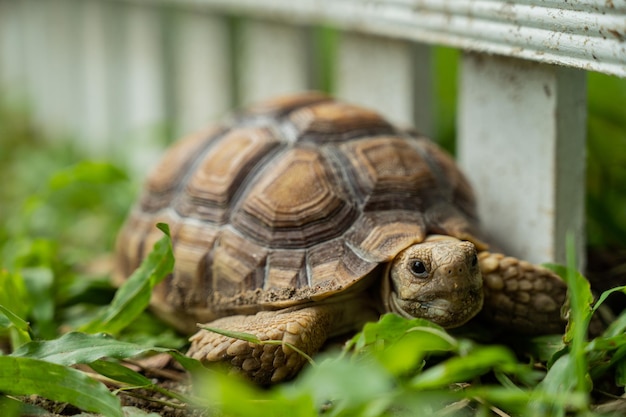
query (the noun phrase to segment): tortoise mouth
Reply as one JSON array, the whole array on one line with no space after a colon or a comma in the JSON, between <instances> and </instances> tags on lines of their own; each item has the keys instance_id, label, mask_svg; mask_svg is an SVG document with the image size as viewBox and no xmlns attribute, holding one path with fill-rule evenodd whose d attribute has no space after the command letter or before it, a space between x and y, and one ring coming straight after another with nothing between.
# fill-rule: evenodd
<instances>
[{"instance_id":1,"label":"tortoise mouth","mask_svg":"<svg viewBox=\"0 0 626 417\"><path fill-rule=\"evenodd\" d=\"M423 318L431 321L445 328L452 328L460 326L464 324L475 316L482 309L483 303L483 295L482 286L469 288L452 292L429 294L421 299L405 300L400 298L394 293L390 293L390 307L396 313L406 318Z\"/></svg>"}]
</instances>

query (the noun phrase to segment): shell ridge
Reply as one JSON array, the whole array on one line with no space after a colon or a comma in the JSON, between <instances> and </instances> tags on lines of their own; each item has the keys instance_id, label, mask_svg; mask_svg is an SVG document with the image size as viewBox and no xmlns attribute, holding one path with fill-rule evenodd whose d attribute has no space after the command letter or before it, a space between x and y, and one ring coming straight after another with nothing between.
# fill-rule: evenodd
<instances>
[{"instance_id":1,"label":"shell ridge","mask_svg":"<svg viewBox=\"0 0 626 417\"><path fill-rule=\"evenodd\" d=\"M346 194L351 197L351 201L357 202L357 208L360 213L364 205L363 197L358 193L358 185L350 168L348 157L339 146L325 145L321 149L325 157L329 162L333 169L333 171L338 173L341 178L342 187Z\"/></svg>"}]
</instances>

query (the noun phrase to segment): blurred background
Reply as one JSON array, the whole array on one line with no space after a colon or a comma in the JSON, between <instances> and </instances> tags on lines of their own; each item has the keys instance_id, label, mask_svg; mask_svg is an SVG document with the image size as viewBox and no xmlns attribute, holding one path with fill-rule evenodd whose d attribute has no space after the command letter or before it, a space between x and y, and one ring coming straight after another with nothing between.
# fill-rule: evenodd
<instances>
[{"instance_id":1,"label":"blurred background","mask_svg":"<svg viewBox=\"0 0 626 417\"><path fill-rule=\"evenodd\" d=\"M185 4L86 0L0 0L0 220L0 243L5 264L27 257L35 236L43 239L54 236L75 241L72 255L79 259L89 246L110 250L117 230L145 172L167 144L226 115L232 109L274 94L310 89L324 90L351 100L368 101L336 86L359 82L359 74L376 66L383 69L380 82L395 98L408 89L422 89L415 94L401 94L412 98L410 103L383 102L369 103L395 122L414 125L454 153L458 50L376 40L372 47L393 52L396 48L408 57L401 67L384 71L387 62L356 63L337 52L353 40L350 35L324 26L291 26L266 20L251 20L234 14L214 14L189 2ZM626 277L626 79L588 72L587 168L587 232L590 272L606 281ZM29 245L15 244L18 236L27 236ZM355 52L367 58L368 48ZM419 79L433 79L425 88Z\"/></svg>"}]
</instances>

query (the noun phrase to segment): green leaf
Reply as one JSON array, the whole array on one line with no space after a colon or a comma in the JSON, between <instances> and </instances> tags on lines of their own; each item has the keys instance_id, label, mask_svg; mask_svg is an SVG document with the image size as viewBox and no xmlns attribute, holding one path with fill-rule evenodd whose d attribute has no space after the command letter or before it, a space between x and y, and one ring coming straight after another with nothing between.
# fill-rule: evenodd
<instances>
[{"instance_id":1,"label":"green leaf","mask_svg":"<svg viewBox=\"0 0 626 417\"><path fill-rule=\"evenodd\" d=\"M16 315L20 317L27 317L32 307L31 300L28 295L28 291L22 275L5 270L0 268L0 305L11 311Z\"/></svg>"},{"instance_id":2,"label":"green leaf","mask_svg":"<svg viewBox=\"0 0 626 417\"><path fill-rule=\"evenodd\" d=\"M11 323L9 324L13 326L19 330L27 333L29 329L29 324L18 316L18 315L14 313L10 310L2 305L0 305L0 313Z\"/></svg>"},{"instance_id":3,"label":"green leaf","mask_svg":"<svg viewBox=\"0 0 626 417\"><path fill-rule=\"evenodd\" d=\"M57 333L57 327L54 322L55 303L53 290L54 286L54 273L50 267L34 267L32 268L24 268L21 272L25 282L32 305L31 317L33 321L34 333L39 337L47 339L55 337Z\"/></svg>"},{"instance_id":4,"label":"green leaf","mask_svg":"<svg viewBox=\"0 0 626 417\"><path fill-rule=\"evenodd\" d=\"M426 370L412 379L411 384L412 388L417 389L424 389L443 388L453 383L466 382L473 378L484 374L491 370L501 370L505 371L514 370L517 366L517 360L513 354L509 349L502 346L492 346L476 347L466 355L451 358Z\"/></svg>"},{"instance_id":5,"label":"green leaf","mask_svg":"<svg viewBox=\"0 0 626 417\"><path fill-rule=\"evenodd\" d=\"M626 292L626 286L619 286L614 288L604 291L600 296L593 307L592 311L595 312L605 301L610 295L616 292Z\"/></svg>"},{"instance_id":6,"label":"green leaf","mask_svg":"<svg viewBox=\"0 0 626 417\"><path fill-rule=\"evenodd\" d=\"M160 223L156 226L166 234L156 243L152 251L144 260L141 265L120 288L109 306L96 319L82 327L80 330L87 333L107 332L113 334L117 334L131 323L146 309L149 304L152 289L168 275L173 271L174 263L169 227L165 224Z\"/></svg>"},{"instance_id":7,"label":"green leaf","mask_svg":"<svg viewBox=\"0 0 626 417\"><path fill-rule=\"evenodd\" d=\"M57 339L49 341L33 341L16 350L11 356L20 357L26 357L43 360L61 365L71 366L72 365L90 363L104 357L110 357L120 359L130 358L148 352L159 350L155 348L148 348L133 344L118 341L106 334L87 334L76 332L70 332Z\"/></svg>"},{"instance_id":8,"label":"green leaf","mask_svg":"<svg viewBox=\"0 0 626 417\"><path fill-rule=\"evenodd\" d=\"M528 347L529 353L532 353L533 357L543 362L548 362L556 354L565 348L565 344L563 341L563 335L554 334L552 335L545 335L534 337L528 341Z\"/></svg>"},{"instance_id":9,"label":"green leaf","mask_svg":"<svg viewBox=\"0 0 626 417\"><path fill-rule=\"evenodd\" d=\"M360 355L364 353L373 354L382 365L390 372L395 375L399 375L414 372L421 366L425 357L431 354L446 352L457 351L460 345L456 339L451 336L442 328L426 320L417 318L413 319L406 319L392 313L383 315L377 323L367 323L361 332L354 336L346 345L344 352L354 349L355 355Z\"/></svg>"},{"instance_id":10,"label":"green leaf","mask_svg":"<svg viewBox=\"0 0 626 417\"><path fill-rule=\"evenodd\" d=\"M306 395L311 395L318 410L325 404L332 404L329 415L362 415L357 411L366 409L383 411L393 402L394 396L393 388L395 384L390 374L383 368L375 362L366 360L352 361L345 358L328 356L322 357L318 366L306 368L301 376L293 385L284 387L283 394L289 398L297 398ZM377 412L371 415L379 415Z\"/></svg>"},{"instance_id":11,"label":"green leaf","mask_svg":"<svg viewBox=\"0 0 626 417\"><path fill-rule=\"evenodd\" d=\"M27 414L22 412L26 405L16 399L0 394L0 414L4 417L19 417Z\"/></svg>"},{"instance_id":12,"label":"green leaf","mask_svg":"<svg viewBox=\"0 0 626 417\"><path fill-rule=\"evenodd\" d=\"M0 318L1 316L0 324L11 332L11 342L13 349L15 349L31 340L29 323L22 319L10 310L1 305L0 306Z\"/></svg>"},{"instance_id":13,"label":"green leaf","mask_svg":"<svg viewBox=\"0 0 626 417\"><path fill-rule=\"evenodd\" d=\"M555 402L554 397L561 396L569 397L572 406L579 408L583 408L587 406L588 402L588 394L575 390L579 383L576 377L576 366L574 363L574 358L569 354L564 354L556 360L544 378L534 391L529 406L531 411L528 415L542 415L561 416L565 416L565 408L563 403Z\"/></svg>"},{"instance_id":14,"label":"green leaf","mask_svg":"<svg viewBox=\"0 0 626 417\"><path fill-rule=\"evenodd\" d=\"M116 381L119 381L130 385L134 387L149 387L154 385L151 380L129 368L118 363L102 360L97 360L88 364L92 369L100 374Z\"/></svg>"},{"instance_id":15,"label":"green leaf","mask_svg":"<svg viewBox=\"0 0 626 417\"><path fill-rule=\"evenodd\" d=\"M382 316L378 322L365 324L361 332L357 333L346 345L346 349L350 349L354 348L357 352L367 346L374 346L381 347L391 344L400 339L408 332L416 328L428 328L440 330L445 335L445 330L431 322L421 318L407 319L403 318L393 313L389 313ZM450 342L454 344L454 339L450 337Z\"/></svg>"},{"instance_id":16,"label":"green leaf","mask_svg":"<svg viewBox=\"0 0 626 417\"><path fill-rule=\"evenodd\" d=\"M602 336L606 337L610 337L615 336L622 334L626 331L626 309L613 321L609 325Z\"/></svg>"},{"instance_id":17,"label":"green leaf","mask_svg":"<svg viewBox=\"0 0 626 417\"><path fill-rule=\"evenodd\" d=\"M54 401L71 404L82 410L102 414L109 417L123 417L119 399L108 390L106 386L75 369L35 359L22 357L2 356L0 360L0 392L10 395L31 395L35 394Z\"/></svg>"},{"instance_id":18,"label":"green leaf","mask_svg":"<svg viewBox=\"0 0 626 417\"><path fill-rule=\"evenodd\" d=\"M620 387L625 387L626 385L626 358L621 358L621 360L616 361L615 365L615 377L616 385Z\"/></svg>"},{"instance_id":19,"label":"green leaf","mask_svg":"<svg viewBox=\"0 0 626 417\"><path fill-rule=\"evenodd\" d=\"M576 391L584 393L590 392L591 388L587 365L587 357L585 351L588 329L592 314L593 297L589 283L584 276L577 271L576 266L576 249L573 235L568 234L566 241L567 259L568 266L565 278L570 296L571 304L571 313L570 322L564 340L571 343L570 348L570 353L575 371L574 377L576 381Z\"/></svg>"},{"instance_id":20,"label":"green leaf","mask_svg":"<svg viewBox=\"0 0 626 417\"><path fill-rule=\"evenodd\" d=\"M492 404L506 411L508 415L517 416L556 416L568 408L579 409L585 405L585 396L577 395L573 395L567 392L556 392L550 393L540 390L513 389L496 386L487 386L473 385L463 391L467 399L477 399L481 402L485 402ZM506 415L499 412L498 415ZM547 411L552 409L552 413Z\"/></svg>"},{"instance_id":21,"label":"green leaf","mask_svg":"<svg viewBox=\"0 0 626 417\"><path fill-rule=\"evenodd\" d=\"M127 179L126 174L118 168L106 162L83 160L67 168L58 171L49 179L49 188L52 190L57 190L78 184L84 183L91 184L104 184L115 183Z\"/></svg>"},{"instance_id":22,"label":"green leaf","mask_svg":"<svg viewBox=\"0 0 626 417\"><path fill-rule=\"evenodd\" d=\"M204 369L200 363L196 360L185 356L175 350L155 347L146 347L135 344L119 341L106 334L87 334L76 332L71 332L57 339L49 341L35 341L25 344L11 355L15 357L26 357L43 360L56 364L69 366L79 364L88 364L104 357L119 359L125 359L148 353L168 353L176 359L187 369L191 371Z\"/></svg>"},{"instance_id":23,"label":"green leaf","mask_svg":"<svg viewBox=\"0 0 626 417\"><path fill-rule=\"evenodd\" d=\"M148 389L178 400L184 403L192 403L193 399L182 394L166 389L162 387L143 375L119 363L108 360L98 360L88 364L92 369L102 375L110 379L130 385L124 390L142 388Z\"/></svg>"}]
</instances>

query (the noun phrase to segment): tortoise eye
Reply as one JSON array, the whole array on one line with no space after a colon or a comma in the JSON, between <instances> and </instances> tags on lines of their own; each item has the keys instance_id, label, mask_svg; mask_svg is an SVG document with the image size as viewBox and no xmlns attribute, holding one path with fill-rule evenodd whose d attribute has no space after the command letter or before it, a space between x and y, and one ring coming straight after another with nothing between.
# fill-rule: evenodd
<instances>
[{"instance_id":1,"label":"tortoise eye","mask_svg":"<svg viewBox=\"0 0 626 417\"><path fill-rule=\"evenodd\" d=\"M471 266L474 267L478 264L478 261L477 256L478 255L474 254L471 261Z\"/></svg>"},{"instance_id":2,"label":"tortoise eye","mask_svg":"<svg viewBox=\"0 0 626 417\"><path fill-rule=\"evenodd\" d=\"M411 273L417 277L422 278L424 278L428 276L428 272L426 267L424 263L420 260L412 260L409 265Z\"/></svg>"}]
</instances>

